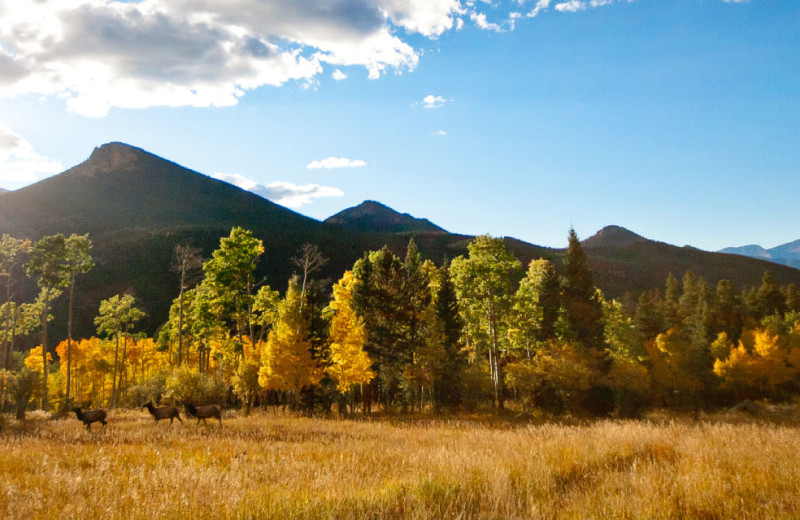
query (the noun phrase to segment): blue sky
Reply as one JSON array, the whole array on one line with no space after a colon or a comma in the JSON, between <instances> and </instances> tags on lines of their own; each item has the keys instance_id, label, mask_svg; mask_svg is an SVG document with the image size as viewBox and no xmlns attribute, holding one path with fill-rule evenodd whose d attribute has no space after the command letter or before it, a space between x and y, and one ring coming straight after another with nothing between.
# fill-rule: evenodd
<instances>
[{"instance_id":1,"label":"blue sky","mask_svg":"<svg viewBox=\"0 0 800 520\"><path fill-rule=\"evenodd\" d=\"M753 243L771 247L800 238L800 1L651 0L306 0L146 0L138 2L0 0L0 187L14 190L86 160L94 147L115 140L135 145L191 168L252 189L318 220L369 198L429 220L453 232L512 236L540 245L563 247L571 225L585 238L608 224L619 224L649 238L711 250Z\"/></svg>"}]
</instances>

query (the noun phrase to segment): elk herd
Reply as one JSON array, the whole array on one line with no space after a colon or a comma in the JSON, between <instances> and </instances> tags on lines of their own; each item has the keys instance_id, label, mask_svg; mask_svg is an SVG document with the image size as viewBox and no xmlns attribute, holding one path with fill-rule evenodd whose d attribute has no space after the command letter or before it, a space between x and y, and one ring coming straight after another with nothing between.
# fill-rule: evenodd
<instances>
[{"instance_id":1,"label":"elk herd","mask_svg":"<svg viewBox=\"0 0 800 520\"><path fill-rule=\"evenodd\" d=\"M184 407L187 415L197 418L198 427L201 421L207 425L206 420L210 418L218 420L221 427L223 422L221 421L222 410L220 406L215 404L196 406L188 402ZM142 408L147 409L156 424L163 419L169 419L171 426L175 418L182 424L183 423L178 406L169 406L155 407L152 402L147 402ZM107 412L105 409L83 410L80 406L72 409L78 419L85 424L87 430L91 430L91 425L96 422L100 423L105 430L106 424Z\"/></svg>"}]
</instances>

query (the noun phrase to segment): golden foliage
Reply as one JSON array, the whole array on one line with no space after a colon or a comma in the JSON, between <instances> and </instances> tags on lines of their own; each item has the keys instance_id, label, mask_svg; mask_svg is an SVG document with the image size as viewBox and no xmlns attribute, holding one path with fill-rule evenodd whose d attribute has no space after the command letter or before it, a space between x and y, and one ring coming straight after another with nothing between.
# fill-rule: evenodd
<instances>
[{"instance_id":1,"label":"golden foliage","mask_svg":"<svg viewBox=\"0 0 800 520\"><path fill-rule=\"evenodd\" d=\"M333 286L333 298L329 306L334 312L331 322L329 335L331 340L330 353L331 365L328 369L328 373L337 383L337 389L341 392L345 392L355 385L368 383L376 376L371 367L372 363L367 354L363 349L366 342L366 335L362 321L351 307L353 285L355 281L352 271L346 271L338 283Z\"/></svg>"}]
</instances>

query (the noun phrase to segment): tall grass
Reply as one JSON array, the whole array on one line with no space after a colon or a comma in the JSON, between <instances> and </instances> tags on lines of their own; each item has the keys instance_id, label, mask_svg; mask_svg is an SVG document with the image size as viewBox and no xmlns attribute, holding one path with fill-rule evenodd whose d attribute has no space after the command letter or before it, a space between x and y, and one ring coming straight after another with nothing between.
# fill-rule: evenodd
<instances>
[{"instance_id":1,"label":"tall grass","mask_svg":"<svg viewBox=\"0 0 800 520\"><path fill-rule=\"evenodd\" d=\"M667 419L635 422L604 421L581 424L527 424L483 423L474 420L420 421L338 421L267 415L225 417L223 427L153 424L149 416L138 412L111 412L108 430L88 432L75 418L53 421L38 418L19 425L9 420L0 434L0 517L13 519L58 518L150 519L157 518L350 518L775 518L800 516L800 433L795 425L713 418L700 422Z\"/></svg>"}]
</instances>

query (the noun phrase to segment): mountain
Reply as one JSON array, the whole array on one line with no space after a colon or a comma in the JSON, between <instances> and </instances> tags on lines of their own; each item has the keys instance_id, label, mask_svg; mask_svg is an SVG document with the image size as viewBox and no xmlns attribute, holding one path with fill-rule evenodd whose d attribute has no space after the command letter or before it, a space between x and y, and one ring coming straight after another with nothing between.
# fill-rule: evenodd
<instances>
[{"instance_id":1,"label":"mountain","mask_svg":"<svg viewBox=\"0 0 800 520\"><path fill-rule=\"evenodd\" d=\"M473 236L452 234L426 220L405 215L372 200L344 211L320 223L237 187L186 168L138 148L115 142L97 148L85 162L36 184L0 196L0 232L35 240L50 233L90 233L96 267L77 280L75 336L84 337L95 334L93 321L101 300L129 290L148 314L140 329L152 334L166 320L172 300L177 296L178 282L170 267L175 246L189 242L208 258L233 226L243 226L264 242L266 251L257 268L256 277L282 292L295 269L291 260L305 243L316 244L329 261L317 278L336 279L367 251L387 246L397 255L404 255L409 238L414 238L422 255L438 264L466 253ZM758 286L765 270L771 270L778 284L794 283L800 287L800 270L742 256L706 252L652 241L618 226L609 226L583 242L596 285L611 299L629 292L634 297L644 290L662 287L669 271L679 277L688 269L705 278L711 286L724 277L738 286ZM512 238L505 238L505 243L524 265L537 258L551 259L560 270L565 250L541 247ZM54 309L53 338L64 338L66 298L61 298ZM25 297L30 300L37 294L34 281L26 279Z\"/></svg>"},{"instance_id":2,"label":"mountain","mask_svg":"<svg viewBox=\"0 0 800 520\"><path fill-rule=\"evenodd\" d=\"M766 249L759 245L751 245L739 247L731 247L720 250L721 253L733 254L756 258L762 258L778 264L788 265L796 268L800 268L800 240L796 240L770 249Z\"/></svg>"},{"instance_id":3,"label":"mountain","mask_svg":"<svg viewBox=\"0 0 800 520\"><path fill-rule=\"evenodd\" d=\"M772 258L769 251L759 245L746 245L748 246L735 247L731 247L720 250L721 253L736 254L755 258L770 259Z\"/></svg>"},{"instance_id":4,"label":"mountain","mask_svg":"<svg viewBox=\"0 0 800 520\"><path fill-rule=\"evenodd\" d=\"M8 192L8 190L1 188L0 189L0 194L2 194Z\"/></svg>"},{"instance_id":5,"label":"mountain","mask_svg":"<svg viewBox=\"0 0 800 520\"><path fill-rule=\"evenodd\" d=\"M111 143L95 149L88 160L62 173L21 189L3 194L0 204L0 232L35 240L47 234L90 233L96 266L88 275L79 278L76 293L76 313L86 317L77 324L77 334L88 335L95 333L92 321L101 300L122 292L131 291L148 314L142 327L151 332L166 319L171 301L177 294L177 282L170 268L175 245L189 242L207 257L218 247L220 238L228 235L233 226L244 226L264 241L266 252L256 274L276 289L283 290L293 268L291 260L305 242L316 243L331 260L323 276L335 276L351 266L366 245L378 247L376 242L364 242L358 235L301 215L232 185L192 171L140 149L120 143ZM30 282L27 297L36 291Z\"/></svg>"},{"instance_id":6,"label":"mountain","mask_svg":"<svg viewBox=\"0 0 800 520\"><path fill-rule=\"evenodd\" d=\"M647 239L622 227L613 225L604 227L593 236L582 241L582 246L586 248L611 247L625 247L634 244L646 242Z\"/></svg>"},{"instance_id":7,"label":"mountain","mask_svg":"<svg viewBox=\"0 0 800 520\"><path fill-rule=\"evenodd\" d=\"M387 206L375 201L367 200L357 206L346 209L328 218L323 222L353 231L365 233L394 233L417 232L430 232L447 233L445 230L425 219L415 218L406 213L400 213Z\"/></svg>"}]
</instances>

